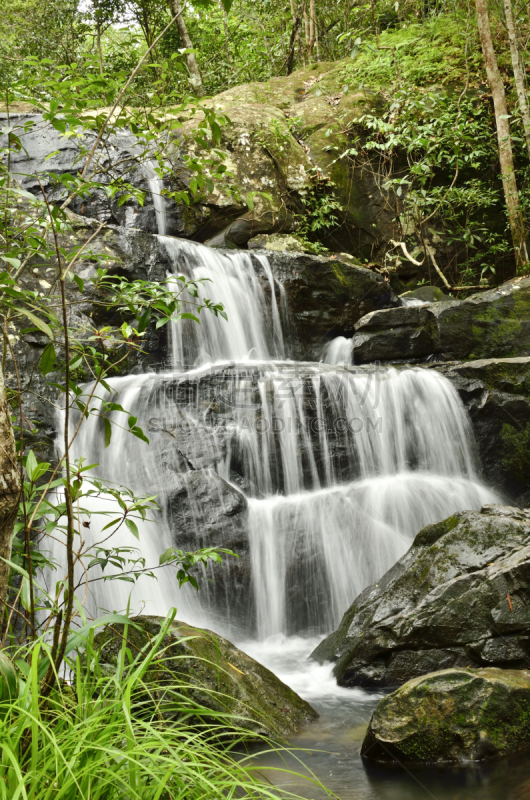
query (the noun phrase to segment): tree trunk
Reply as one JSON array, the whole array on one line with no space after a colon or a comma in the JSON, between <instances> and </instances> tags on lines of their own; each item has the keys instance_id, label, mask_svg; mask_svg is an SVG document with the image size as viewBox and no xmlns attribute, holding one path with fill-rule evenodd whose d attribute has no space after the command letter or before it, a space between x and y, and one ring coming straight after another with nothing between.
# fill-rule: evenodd
<instances>
[{"instance_id":1,"label":"tree trunk","mask_svg":"<svg viewBox=\"0 0 530 800\"><path fill-rule=\"evenodd\" d=\"M309 11L309 24L308 28L307 51L307 56L309 64L313 58L313 52L315 44L315 31L316 27L315 23L316 21L315 16L316 12L315 7L315 0L310 0Z\"/></svg>"},{"instance_id":2,"label":"tree trunk","mask_svg":"<svg viewBox=\"0 0 530 800\"><path fill-rule=\"evenodd\" d=\"M173 15L176 16L176 23L182 45L187 49L193 49L193 45L185 22L181 0L170 0L171 8ZM195 54L189 53L185 56L190 77L190 81L197 96L203 96L205 92L201 75Z\"/></svg>"},{"instance_id":3,"label":"tree trunk","mask_svg":"<svg viewBox=\"0 0 530 800\"><path fill-rule=\"evenodd\" d=\"M319 35L318 22L315 17L315 35L316 57L316 61L320 63L320 48Z\"/></svg>"},{"instance_id":4,"label":"tree trunk","mask_svg":"<svg viewBox=\"0 0 530 800\"><path fill-rule=\"evenodd\" d=\"M302 4L302 8L295 17L293 21L293 26L290 39L288 56L286 66L286 74L287 76L291 74L293 70L294 54L298 31L305 9L305 0Z\"/></svg>"},{"instance_id":5,"label":"tree trunk","mask_svg":"<svg viewBox=\"0 0 530 800\"><path fill-rule=\"evenodd\" d=\"M521 112L527 149L530 158L530 112L526 95L525 84L525 79L522 60L518 44L517 33L516 31L511 0L503 0L513 68L515 82L519 105Z\"/></svg>"},{"instance_id":6,"label":"tree trunk","mask_svg":"<svg viewBox=\"0 0 530 800\"><path fill-rule=\"evenodd\" d=\"M517 269L519 273L524 272L528 262L524 225L515 175L508 111L504 86L500 73L493 44L488 13L487 0L475 0L476 4L477 20L488 80L494 104L499 151L499 156L505 199L515 254Z\"/></svg>"},{"instance_id":7,"label":"tree trunk","mask_svg":"<svg viewBox=\"0 0 530 800\"><path fill-rule=\"evenodd\" d=\"M231 62L230 61L229 40L228 15L226 10L220 1L221 8L223 15L224 36L225 40L225 52L227 63Z\"/></svg>"},{"instance_id":8,"label":"tree trunk","mask_svg":"<svg viewBox=\"0 0 530 800\"><path fill-rule=\"evenodd\" d=\"M299 53L301 52L300 36L299 36L297 20L297 13L294 0L290 0L291 15L293 24L293 27L296 27L295 38L295 46L297 44ZM294 53L294 46L293 48L293 55ZM286 74L290 74L289 72ZM291 71L292 73L292 66Z\"/></svg>"},{"instance_id":9,"label":"tree trunk","mask_svg":"<svg viewBox=\"0 0 530 800\"><path fill-rule=\"evenodd\" d=\"M102 57L101 34L101 24L98 18L96 24L96 28L97 46L99 66L100 75L103 75L103 61Z\"/></svg>"},{"instance_id":10,"label":"tree trunk","mask_svg":"<svg viewBox=\"0 0 530 800\"><path fill-rule=\"evenodd\" d=\"M11 546L15 519L18 506L20 491L20 479L17 464L14 435L11 420L10 410L6 400L3 374L0 367L0 557L7 560L11 559ZM0 616L4 616L5 607L8 591L8 583L10 568L4 561L0 561Z\"/></svg>"}]
</instances>

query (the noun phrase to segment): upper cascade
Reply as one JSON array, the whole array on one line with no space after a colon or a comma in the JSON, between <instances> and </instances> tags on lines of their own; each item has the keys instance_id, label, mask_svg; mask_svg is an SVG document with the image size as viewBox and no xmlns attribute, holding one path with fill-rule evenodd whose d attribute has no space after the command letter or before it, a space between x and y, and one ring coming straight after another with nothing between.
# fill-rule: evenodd
<instances>
[{"instance_id":1,"label":"upper cascade","mask_svg":"<svg viewBox=\"0 0 530 800\"><path fill-rule=\"evenodd\" d=\"M222 360L241 361L252 359L284 359L285 351L281 317L286 315L286 304L281 285L275 281L267 258L262 255L256 255L265 277L262 283L249 252L220 252L203 245L171 237L159 237L172 261L175 286L178 275L183 275L190 280L198 282L198 299L185 292L183 299L191 311L201 298L215 297L215 302L223 305L227 319L208 313L201 314L199 326L191 320L179 320L171 329L172 360L174 368L181 370Z\"/></svg>"}]
</instances>

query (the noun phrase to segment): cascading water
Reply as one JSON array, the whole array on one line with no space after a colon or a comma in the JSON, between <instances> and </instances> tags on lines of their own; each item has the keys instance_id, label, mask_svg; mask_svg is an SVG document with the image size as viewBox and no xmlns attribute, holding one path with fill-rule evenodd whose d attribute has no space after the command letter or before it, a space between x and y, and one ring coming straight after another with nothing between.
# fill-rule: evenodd
<instances>
[{"instance_id":1,"label":"cascading water","mask_svg":"<svg viewBox=\"0 0 530 800\"><path fill-rule=\"evenodd\" d=\"M322 362L334 365L349 365L352 363L353 349L353 339L340 336L330 341L325 347L322 358Z\"/></svg>"},{"instance_id":2,"label":"cascading water","mask_svg":"<svg viewBox=\"0 0 530 800\"><path fill-rule=\"evenodd\" d=\"M155 211L158 231L159 235L165 235L166 229L166 201L162 193L164 187L162 179L155 170L155 165L152 161L148 160L143 163L143 170L148 183Z\"/></svg>"},{"instance_id":3,"label":"cascading water","mask_svg":"<svg viewBox=\"0 0 530 800\"><path fill-rule=\"evenodd\" d=\"M172 327L172 344L173 366L179 369L226 359L236 361L252 359L283 358L285 354L280 312L285 315L286 304L283 286L275 283L268 260L264 257L258 258L265 279L262 284L250 254L246 252L222 253L202 245L169 237L159 237L172 262L175 275L184 274L188 279L199 282L199 297L214 297L216 303L223 303L229 324L222 318L203 312L200 325L185 319ZM182 299L192 307L198 301L185 292ZM276 289L280 297L280 305L276 296ZM177 279L173 285L178 288Z\"/></svg>"},{"instance_id":4,"label":"cascading water","mask_svg":"<svg viewBox=\"0 0 530 800\"><path fill-rule=\"evenodd\" d=\"M460 509L477 508L497 497L477 479L470 421L451 383L432 369L351 368L351 340L340 337L327 345L322 364L285 362L288 310L284 289L274 278L267 257L246 252L220 252L199 244L164 236L166 206L161 194L162 183L152 166L148 174L159 227L159 241L169 257L176 284L179 273L197 282L199 298L187 294L182 300L193 304L208 296L223 304L228 321L203 310L200 325L186 319L171 326L172 367L162 374L135 375L110 381L115 400L137 419L150 438L149 446L127 433L120 410L109 415L116 424L110 445L105 449L100 405L110 398L100 386L91 404L93 413L80 429L71 456L99 464L97 476L140 492L160 495L159 519L141 526L140 549L151 560L171 543L178 546L184 540L179 505L187 494L187 542L201 547L207 534L209 544L225 545L219 538L220 523L226 537L237 506L243 551L249 551L247 584L228 566L213 572L213 590L209 584L198 594L179 592L169 571L160 569L157 589L146 588L146 579L132 589L131 607L159 613L176 604L189 621L221 627L235 638L251 633L259 638L288 633L319 634L328 633L357 594L386 571L405 552L419 529ZM108 580L90 586L90 609L124 609L129 601L130 584ZM105 519L94 517L84 536L96 544ZM120 545L138 545L122 525ZM91 500L92 504L108 505L110 499ZM222 591L214 591L221 574ZM198 492L199 481L208 491Z\"/></svg>"},{"instance_id":5,"label":"cascading water","mask_svg":"<svg viewBox=\"0 0 530 800\"><path fill-rule=\"evenodd\" d=\"M177 605L179 618L229 636L314 703L325 719L343 727L363 718L373 702L359 690L342 690L334 684L329 669L304 660L323 635L334 628L356 595L397 561L422 527L459 511L499 500L478 478L471 425L456 391L448 380L431 368L352 367L352 340L339 337L328 344L320 363L288 362L289 316L284 289L274 278L267 257L246 252L220 252L198 244L164 236L164 205L156 200L162 190L155 173L150 177L159 227L159 241L169 258L175 283L180 273L197 282L199 298L183 296L191 305L208 296L224 305L229 320L202 311L200 326L187 319L170 326L171 364L165 372L110 379L112 397L100 386L91 404L92 413L82 425L70 455L98 465L97 477L159 498L160 510L155 519L140 525L140 541L122 524L112 545L139 548L148 565L157 565L158 555L171 545L188 549L216 545L236 550L242 558L236 565L230 557L213 569L197 594L188 586L179 591L173 572L165 566L157 571L157 581L143 577L136 585L116 580L86 584L84 571L78 567L79 594L89 615L105 609L160 614ZM89 507L82 530L88 547L105 539L106 512L117 511L115 501L103 494L83 503ZM125 429L123 411L107 414L115 423L110 445L105 448L101 404L111 398L135 417L150 439L149 447ZM54 540L52 557L63 563L64 547Z\"/></svg>"}]
</instances>

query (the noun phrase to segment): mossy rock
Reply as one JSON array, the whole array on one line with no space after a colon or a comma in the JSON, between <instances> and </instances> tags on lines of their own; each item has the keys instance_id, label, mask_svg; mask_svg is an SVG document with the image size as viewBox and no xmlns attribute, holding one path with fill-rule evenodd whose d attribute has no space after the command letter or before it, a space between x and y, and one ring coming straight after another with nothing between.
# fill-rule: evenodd
<instances>
[{"instance_id":1,"label":"mossy rock","mask_svg":"<svg viewBox=\"0 0 530 800\"><path fill-rule=\"evenodd\" d=\"M363 758L387 766L402 766L450 765L484 761L512 754L530 748L530 672L524 671L489 669L451 669L435 672L410 681L380 701L373 714L361 751Z\"/></svg>"},{"instance_id":2,"label":"mossy rock","mask_svg":"<svg viewBox=\"0 0 530 800\"><path fill-rule=\"evenodd\" d=\"M252 238L248 243L248 249L263 249L278 252L296 252L301 253L308 252L303 242L297 236L290 234L261 234Z\"/></svg>"},{"instance_id":3,"label":"mossy rock","mask_svg":"<svg viewBox=\"0 0 530 800\"><path fill-rule=\"evenodd\" d=\"M442 291L439 287L424 285L413 290L407 291L400 295L400 298L407 300L418 300L422 302L427 302L429 303L450 300L451 298Z\"/></svg>"},{"instance_id":4,"label":"mossy rock","mask_svg":"<svg viewBox=\"0 0 530 800\"><path fill-rule=\"evenodd\" d=\"M339 628L319 645L312 655L318 661L335 660L334 672L340 686L393 687L439 668L495 666L520 669L527 664L530 656L530 615L526 600L530 586L530 512L506 506L485 506L481 512L459 512L441 522L426 527L416 537L410 549L379 581L362 592L345 614Z\"/></svg>"},{"instance_id":5,"label":"mossy rock","mask_svg":"<svg viewBox=\"0 0 530 800\"><path fill-rule=\"evenodd\" d=\"M455 358L479 358L525 356L530 355L530 278L517 278L506 282L495 289L471 296L458 305L434 304L431 308L437 317L440 334L439 349Z\"/></svg>"},{"instance_id":6,"label":"mossy rock","mask_svg":"<svg viewBox=\"0 0 530 800\"><path fill-rule=\"evenodd\" d=\"M174 621L162 642L163 656L153 661L153 665L146 674L145 681L153 689L153 697L158 699L162 715L170 722L175 716L169 705L172 690L190 701L188 713L193 714L197 706L228 714L235 724L261 736L282 737L296 732L319 716L313 708L270 671L218 634L190 626L183 622ZM132 658L160 633L163 619L155 616L139 616L133 619L127 633L128 648ZM101 664L115 665L123 643L123 625L116 625L104 629L94 641L101 649ZM200 718L205 719L204 710Z\"/></svg>"},{"instance_id":7,"label":"mossy rock","mask_svg":"<svg viewBox=\"0 0 530 800\"><path fill-rule=\"evenodd\" d=\"M425 306L411 306L382 310L358 321L354 338L354 355L357 363L403 359L420 359L436 354L442 354L445 360L468 359L483 359L493 357L514 357L530 355L530 278L517 278L506 282L495 289L472 296L463 301L453 299L431 302Z\"/></svg>"}]
</instances>

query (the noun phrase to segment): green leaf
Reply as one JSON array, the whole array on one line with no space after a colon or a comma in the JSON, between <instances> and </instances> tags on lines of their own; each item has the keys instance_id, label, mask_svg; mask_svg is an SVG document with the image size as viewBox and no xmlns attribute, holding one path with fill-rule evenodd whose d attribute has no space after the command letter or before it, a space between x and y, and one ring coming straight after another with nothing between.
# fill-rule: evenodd
<instances>
[{"instance_id":1,"label":"green leaf","mask_svg":"<svg viewBox=\"0 0 530 800\"><path fill-rule=\"evenodd\" d=\"M51 329L45 322L40 319L32 312L27 309L16 307L15 306L15 310L19 313L25 316L39 329L43 332L53 341L53 334Z\"/></svg>"},{"instance_id":2,"label":"green leaf","mask_svg":"<svg viewBox=\"0 0 530 800\"><path fill-rule=\"evenodd\" d=\"M150 442L148 438L144 433L142 429L138 426L133 426L135 427L130 428L130 432L136 437L140 439L148 444L150 444Z\"/></svg>"},{"instance_id":3,"label":"green leaf","mask_svg":"<svg viewBox=\"0 0 530 800\"><path fill-rule=\"evenodd\" d=\"M160 555L159 560L159 565L162 565L170 561L174 560L176 556L176 552L173 547L169 547Z\"/></svg>"},{"instance_id":4,"label":"green leaf","mask_svg":"<svg viewBox=\"0 0 530 800\"><path fill-rule=\"evenodd\" d=\"M33 479L33 477L36 472L38 467L38 463L34 454L31 450L26 457L25 467L28 478L31 482Z\"/></svg>"},{"instance_id":5,"label":"green leaf","mask_svg":"<svg viewBox=\"0 0 530 800\"><path fill-rule=\"evenodd\" d=\"M110 443L112 434L112 427L110 421L104 416L104 448L108 447Z\"/></svg>"},{"instance_id":6,"label":"green leaf","mask_svg":"<svg viewBox=\"0 0 530 800\"><path fill-rule=\"evenodd\" d=\"M19 259L5 256L0 256L1 259L7 263L9 263L13 268L17 269L20 265L21 263Z\"/></svg>"},{"instance_id":7,"label":"green leaf","mask_svg":"<svg viewBox=\"0 0 530 800\"><path fill-rule=\"evenodd\" d=\"M140 317L138 321L138 332L142 332L145 331L151 319L152 311L151 307L148 307Z\"/></svg>"},{"instance_id":8,"label":"green leaf","mask_svg":"<svg viewBox=\"0 0 530 800\"><path fill-rule=\"evenodd\" d=\"M41 362L40 360L42 374L45 376L52 371L56 360L56 352L54 346L51 341L45 348L41 357Z\"/></svg>"},{"instance_id":9,"label":"green leaf","mask_svg":"<svg viewBox=\"0 0 530 800\"><path fill-rule=\"evenodd\" d=\"M138 528L136 524L133 520L129 519L125 519L125 524L126 526L137 539L139 539L139 533Z\"/></svg>"},{"instance_id":10,"label":"green leaf","mask_svg":"<svg viewBox=\"0 0 530 800\"><path fill-rule=\"evenodd\" d=\"M73 357L69 365L70 370L72 370L72 371L76 369L81 365L82 361L82 357L83 356L79 355Z\"/></svg>"}]
</instances>

